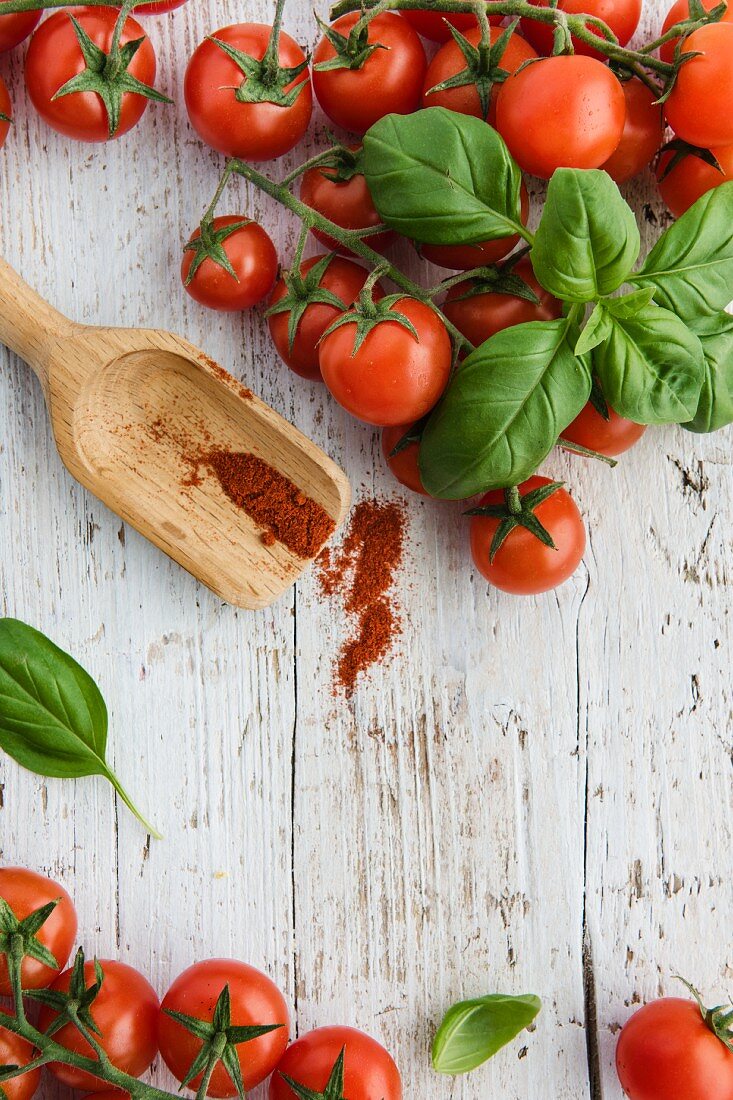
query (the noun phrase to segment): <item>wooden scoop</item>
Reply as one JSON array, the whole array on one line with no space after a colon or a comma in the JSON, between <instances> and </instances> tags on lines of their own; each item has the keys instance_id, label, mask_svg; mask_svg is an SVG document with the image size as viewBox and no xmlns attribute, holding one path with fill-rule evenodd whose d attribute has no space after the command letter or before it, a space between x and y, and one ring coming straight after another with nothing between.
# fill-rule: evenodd
<instances>
[{"instance_id":1,"label":"wooden scoop","mask_svg":"<svg viewBox=\"0 0 733 1100\"><path fill-rule=\"evenodd\" d=\"M196 348L180 338L162 331L82 326L69 321L38 296L0 258L0 341L31 365L42 385L60 457L71 474L109 507L222 598L235 605L253 609L269 605L295 581L308 563L278 542L265 546L262 529L228 498L215 476L193 474L185 456L216 448L254 454L284 475L340 524L349 505L350 489L344 473L315 445Z\"/></svg>"}]
</instances>

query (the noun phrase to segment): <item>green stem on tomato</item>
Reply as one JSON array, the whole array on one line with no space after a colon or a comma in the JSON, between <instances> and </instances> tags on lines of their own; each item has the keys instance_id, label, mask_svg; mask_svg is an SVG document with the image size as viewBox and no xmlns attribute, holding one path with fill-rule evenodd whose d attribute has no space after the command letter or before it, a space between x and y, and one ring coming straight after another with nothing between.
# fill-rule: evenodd
<instances>
[{"instance_id":1,"label":"green stem on tomato","mask_svg":"<svg viewBox=\"0 0 733 1100\"><path fill-rule=\"evenodd\" d=\"M262 60L262 69L265 83L275 83L279 68L279 51L280 39L285 0L277 0L275 14L267 47Z\"/></svg>"},{"instance_id":2,"label":"green stem on tomato","mask_svg":"<svg viewBox=\"0 0 733 1100\"><path fill-rule=\"evenodd\" d=\"M118 74L120 67L119 49L121 37L128 18L135 4L135 0L124 0L115 24L112 37L105 70L106 75L113 80Z\"/></svg>"},{"instance_id":3,"label":"green stem on tomato","mask_svg":"<svg viewBox=\"0 0 733 1100\"><path fill-rule=\"evenodd\" d=\"M520 515L522 511L521 495L517 486L513 486L504 490L505 499L508 510L513 515Z\"/></svg>"}]
</instances>

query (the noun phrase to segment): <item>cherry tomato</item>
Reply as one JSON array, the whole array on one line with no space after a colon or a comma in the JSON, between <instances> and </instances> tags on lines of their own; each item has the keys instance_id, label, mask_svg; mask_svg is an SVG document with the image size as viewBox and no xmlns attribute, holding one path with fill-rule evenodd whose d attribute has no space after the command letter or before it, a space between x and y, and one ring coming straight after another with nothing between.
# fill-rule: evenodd
<instances>
[{"instance_id":1,"label":"cherry tomato","mask_svg":"<svg viewBox=\"0 0 733 1100\"><path fill-rule=\"evenodd\" d=\"M4 115L8 119L12 119L12 106L9 94L6 85L0 77L0 115ZM5 144L10 128L10 122L4 121L0 118L0 149Z\"/></svg>"},{"instance_id":2,"label":"cherry tomato","mask_svg":"<svg viewBox=\"0 0 733 1100\"><path fill-rule=\"evenodd\" d=\"M641 0L559 0L558 9L570 15L579 14L594 16L602 20L614 33L622 47L627 44L636 30L641 16L642 4ZM522 33L540 54L548 56L552 53L554 41L553 24L543 23L524 17L521 22ZM605 55L600 51L572 36L575 53L605 60ZM529 0L537 7L549 7L549 0Z\"/></svg>"},{"instance_id":3,"label":"cherry tomato","mask_svg":"<svg viewBox=\"0 0 733 1100\"><path fill-rule=\"evenodd\" d=\"M464 114L485 118L476 85L471 83L437 92L430 92L433 88L466 69L466 60L457 43L452 39L438 51L428 67L424 82L422 102L423 107L439 106ZM499 62L499 66L504 72L513 73L523 64L538 55L520 34L514 33L509 39L508 44ZM491 93L488 122L494 125L496 114L496 102L501 84L494 84ZM465 36L472 45L477 46L482 38L479 27L467 32ZM493 26L491 32L491 42L495 43L504 30Z\"/></svg>"},{"instance_id":4,"label":"cherry tomato","mask_svg":"<svg viewBox=\"0 0 733 1100\"><path fill-rule=\"evenodd\" d=\"M319 342L324 333L342 312L332 304L315 302L307 305L299 322L292 350L289 346L288 328L290 311L273 314L268 318L270 333L278 353L289 368L302 377L322 381L319 363ZM355 302L365 283L369 273L357 263L340 256L334 256L317 284L338 297L348 309ZM271 306L281 301L288 291L285 282L282 278L276 285L271 301ZM301 275L307 274L324 256L317 256L305 260L301 266ZM377 284L374 288L373 297L377 299L383 297L383 289Z\"/></svg>"},{"instance_id":5,"label":"cherry tomato","mask_svg":"<svg viewBox=\"0 0 733 1100\"><path fill-rule=\"evenodd\" d=\"M331 169L314 167L303 174L300 189L301 200L344 229L362 229L379 225L381 220L372 200L364 175L358 171L348 180L340 182L330 178ZM393 242L396 235L392 230L367 237L369 246L381 252ZM345 252L349 251L327 234L314 228L313 235L330 250Z\"/></svg>"},{"instance_id":6,"label":"cherry tomato","mask_svg":"<svg viewBox=\"0 0 733 1100\"><path fill-rule=\"evenodd\" d=\"M181 269L181 277L186 290L192 298L206 307L220 311L239 311L251 308L269 295L277 279L278 259L274 245L268 234L256 222L248 221L221 240L221 244L236 274L236 279L222 266L207 256L196 270L192 280L187 282L196 254L190 250L184 251ZM241 216L227 215L215 218L212 227L215 234L242 220ZM192 242L200 239L201 231L199 226L191 237Z\"/></svg>"},{"instance_id":7,"label":"cherry tomato","mask_svg":"<svg viewBox=\"0 0 733 1100\"><path fill-rule=\"evenodd\" d=\"M685 44L686 52L699 53L680 68L675 84L665 104L665 113L668 123L679 137L692 144L706 148L714 146L733 144L733 29L732 23L717 23L703 26L688 37Z\"/></svg>"},{"instance_id":8,"label":"cherry tomato","mask_svg":"<svg viewBox=\"0 0 733 1100\"><path fill-rule=\"evenodd\" d=\"M662 29L662 36L676 24L684 21L690 17L689 0L676 0L666 16ZM661 47L659 52L661 58L669 63L673 62L676 45L679 39L672 39ZM728 5L721 21L729 23L733 21L733 6ZM719 0L700 0L704 9L709 11L718 5Z\"/></svg>"},{"instance_id":9,"label":"cherry tomato","mask_svg":"<svg viewBox=\"0 0 733 1100\"><path fill-rule=\"evenodd\" d=\"M23 42L31 33L37 25L42 15L42 10L5 15L0 15L0 53L6 52ZM9 0L0 0L0 11L2 11L2 4Z\"/></svg>"},{"instance_id":10,"label":"cherry tomato","mask_svg":"<svg viewBox=\"0 0 733 1100\"><path fill-rule=\"evenodd\" d=\"M34 33L25 60L25 81L33 105L44 120L56 131L74 139L97 143L109 140L109 124L107 111L100 97L94 92L76 92L53 99L61 87L85 69L85 62L68 11L59 11L47 18ZM144 84L152 86L155 80L156 62L153 46L139 23L130 16L125 24L120 45L139 39L144 40L128 67L129 73ZM112 8L82 8L74 9L74 17L96 45L106 52L110 49L118 12ZM121 137L139 122L149 102L145 97L135 93L124 93L119 126L114 137Z\"/></svg>"},{"instance_id":11,"label":"cherry tomato","mask_svg":"<svg viewBox=\"0 0 733 1100\"><path fill-rule=\"evenodd\" d=\"M423 258L439 266L454 270L469 270L476 267L493 265L502 259L514 249L519 241L519 235L514 235L472 245L438 245L422 244L419 249ZM529 197L526 187L522 181L521 190L521 224L526 225L529 214Z\"/></svg>"},{"instance_id":12,"label":"cherry tomato","mask_svg":"<svg viewBox=\"0 0 733 1100\"><path fill-rule=\"evenodd\" d=\"M512 155L523 170L547 179L558 167L595 168L604 164L619 145L623 131L626 107L622 86L607 66L593 58L580 55L547 57L512 75L501 87L497 102L496 127L506 142Z\"/></svg>"},{"instance_id":13,"label":"cherry tomato","mask_svg":"<svg viewBox=\"0 0 733 1100\"><path fill-rule=\"evenodd\" d=\"M398 425L383 428L381 436L382 451L388 466L395 477L402 485L419 494L428 495L423 485L418 465L419 455L419 442L411 442L397 453L393 454L395 448L411 429L414 425Z\"/></svg>"},{"instance_id":14,"label":"cherry tomato","mask_svg":"<svg viewBox=\"0 0 733 1100\"><path fill-rule=\"evenodd\" d=\"M552 320L562 315L562 303L541 286L535 276L529 260L525 257L516 264L512 271L525 281L539 299L539 305L513 295L491 292L486 292L463 298L464 293L475 285L472 280L449 289L443 310L446 316L472 344L478 347L496 333L513 325L531 321Z\"/></svg>"},{"instance_id":15,"label":"cherry tomato","mask_svg":"<svg viewBox=\"0 0 733 1100\"><path fill-rule=\"evenodd\" d=\"M649 165L661 145L664 131L663 113L661 106L655 103L656 96L642 81L635 77L622 85L626 103L626 116L621 140L615 151L602 167L618 184L623 183L639 174Z\"/></svg>"},{"instance_id":16,"label":"cherry tomato","mask_svg":"<svg viewBox=\"0 0 733 1100\"><path fill-rule=\"evenodd\" d=\"M471 520L470 543L473 560L478 570L493 586L509 593L524 595L537 594L556 588L573 574L583 557L586 543L585 526L576 504L565 488L559 488L535 509L535 515L552 537L557 549L547 546L524 526L517 526L508 535L496 553L492 562L490 556L491 545L501 520L491 516L473 516ZM521 496L550 483L546 477L534 476L518 487ZM487 493L479 502L479 506L504 504L504 492L498 490Z\"/></svg>"},{"instance_id":17,"label":"cherry tomato","mask_svg":"<svg viewBox=\"0 0 733 1100\"><path fill-rule=\"evenodd\" d=\"M9 1031L1 1025L2 1019L9 1014L0 1009L0 1065L15 1065L22 1067L32 1061L35 1053L32 1045L22 1038ZM29 1100L37 1090L41 1079L41 1072L38 1068L16 1078L4 1081L0 1087L6 1100Z\"/></svg>"},{"instance_id":18,"label":"cherry tomato","mask_svg":"<svg viewBox=\"0 0 733 1100\"><path fill-rule=\"evenodd\" d=\"M191 123L204 142L221 153L251 161L262 161L279 157L294 147L305 135L312 113L312 88L306 68L284 90L303 85L292 106L284 106L269 102L240 102L236 97L236 91L246 79L241 68L208 37L195 51L187 67L184 82L185 101ZM248 23L229 26L216 31L213 36L256 60L263 60L270 38L271 27L261 24ZM295 68L306 60L304 52L290 36L282 31L279 43L279 64L285 68Z\"/></svg>"},{"instance_id":19,"label":"cherry tomato","mask_svg":"<svg viewBox=\"0 0 733 1100\"><path fill-rule=\"evenodd\" d=\"M622 1030L617 1046L616 1063L620 1084L631 1100L733 1100L733 1054L707 1025L698 1006L692 1001L680 998L663 998L642 1007L631 1017Z\"/></svg>"},{"instance_id":20,"label":"cherry tomato","mask_svg":"<svg viewBox=\"0 0 733 1100\"><path fill-rule=\"evenodd\" d=\"M157 1020L159 1004L157 995L147 980L132 967L114 960L99 960L105 976L101 989L91 1006L91 1015L100 1033L98 1040L116 1068L138 1078L149 1068L157 1053ZM73 1088L87 1090L100 1089L100 1079L86 1071L53 1062L48 1066L57 1079ZM72 1023L67 1023L54 1034L55 1041L70 1050L89 1057L93 1056L91 1047ZM53 1022L58 1014L44 1005L39 1016L39 1029L45 1031ZM69 968L53 983L52 990L68 991L72 972ZM86 962L84 971L87 988L96 981L94 962Z\"/></svg>"},{"instance_id":21,"label":"cherry tomato","mask_svg":"<svg viewBox=\"0 0 733 1100\"><path fill-rule=\"evenodd\" d=\"M581 446L607 456L614 457L626 452L638 442L646 431L646 426L638 424L621 416L609 407L609 420L605 419L589 401L573 422L562 433L563 437Z\"/></svg>"},{"instance_id":22,"label":"cherry tomato","mask_svg":"<svg viewBox=\"0 0 733 1100\"><path fill-rule=\"evenodd\" d=\"M375 50L360 69L319 70L318 65L337 55L326 37L322 37L314 52L313 84L317 99L327 116L336 124L355 133L363 133L382 117L390 113L407 114L418 109L427 63L425 52L419 37L406 20L396 13L386 12L374 17L369 24L368 42L380 44L383 48ZM361 14L357 12L340 17L332 26L336 31L346 37L359 19Z\"/></svg>"},{"instance_id":23,"label":"cherry tomato","mask_svg":"<svg viewBox=\"0 0 733 1100\"><path fill-rule=\"evenodd\" d=\"M464 33L476 27L476 18L472 14L462 13L449 14L445 12L437 12L420 9L401 11L402 15L421 36L442 44L452 40L449 24ZM489 17L489 22L494 25L498 25L502 20L501 16L494 15Z\"/></svg>"},{"instance_id":24,"label":"cherry tomato","mask_svg":"<svg viewBox=\"0 0 733 1100\"><path fill-rule=\"evenodd\" d=\"M361 420L381 427L417 421L436 404L449 380L451 365L451 344L446 328L431 308L416 299L405 297L396 301L390 309L408 319L416 330L418 339L403 324L390 320L380 321L365 338L359 349L355 352L356 323L346 323L325 336L320 345L319 358L322 376L330 392L341 405Z\"/></svg>"},{"instance_id":25,"label":"cherry tomato","mask_svg":"<svg viewBox=\"0 0 733 1100\"><path fill-rule=\"evenodd\" d=\"M733 145L715 148L711 150L721 169L707 163L700 157L691 152L682 159L665 175L666 169L675 154L673 150L662 152L657 168L657 174L659 191L670 210L676 217L680 217L688 209L705 193L723 183L733 181Z\"/></svg>"},{"instance_id":26,"label":"cherry tomato","mask_svg":"<svg viewBox=\"0 0 733 1100\"><path fill-rule=\"evenodd\" d=\"M182 6L188 1L186 0L154 0L154 2L144 4L134 10L136 14L162 14L170 12Z\"/></svg>"},{"instance_id":27,"label":"cherry tomato","mask_svg":"<svg viewBox=\"0 0 733 1100\"><path fill-rule=\"evenodd\" d=\"M343 1094L350 1100L402 1100L401 1078L394 1060L380 1044L365 1034L349 1027L331 1026L319 1028L300 1037L287 1050L270 1082L269 1089L269 1100L293 1100L296 1095L281 1075L284 1074L303 1087L320 1093L324 1090L340 1054L344 1050L344 1071Z\"/></svg>"},{"instance_id":28,"label":"cherry tomato","mask_svg":"<svg viewBox=\"0 0 733 1100\"><path fill-rule=\"evenodd\" d=\"M59 899L58 904L37 934L37 940L53 954L60 970L65 966L74 943L77 931L77 915L70 897L61 885L47 877L30 870L18 867L1 867L0 872L0 895L7 903L18 920L22 920L48 903ZM30 957L23 959L21 971L23 989L38 989L50 985L59 975L57 971ZM5 956L0 956L0 996L8 996L12 993Z\"/></svg>"},{"instance_id":29,"label":"cherry tomato","mask_svg":"<svg viewBox=\"0 0 733 1100\"><path fill-rule=\"evenodd\" d=\"M208 1021L212 1020L218 998L225 986L229 985L232 1026L283 1025L277 1029L237 1047L245 1091L253 1089L270 1075L282 1056L288 1043L289 1017L284 998L272 981L265 974L246 964L234 960L212 959L193 965L182 973L169 989L162 1002L159 1023L159 1038L161 1054L171 1072L179 1081L183 1079L201 1048L202 1042L165 1013L167 1009ZM207 1095L215 1097L233 1097L237 1090L223 1065L219 1063L214 1071ZM200 1083L200 1075L190 1085L195 1089Z\"/></svg>"}]
</instances>

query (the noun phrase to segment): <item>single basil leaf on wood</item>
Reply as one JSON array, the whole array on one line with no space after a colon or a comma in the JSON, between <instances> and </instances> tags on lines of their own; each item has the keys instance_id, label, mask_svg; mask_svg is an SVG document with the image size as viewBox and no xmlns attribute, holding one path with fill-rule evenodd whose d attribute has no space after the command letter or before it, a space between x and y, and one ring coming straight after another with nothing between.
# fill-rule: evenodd
<instances>
[{"instance_id":1,"label":"single basil leaf on wood","mask_svg":"<svg viewBox=\"0 0 733 1100\"><path fill-rule=\"evenodd\" d=\"M703 383L695 416L682 426L688 430L699 433L709 433L720 429L733 422L733 316L720 312L698 320L691 326L700 340L705 360Z\"/></svg>"},{"instance_id":2,"label":"single basil leaf on wood","mask_svg":"<svg viewBox=\"0 0 733 1100\"><path fill-rule=\"evenodd\" d=\"M541 1009L541 1000L535 995L511 996L495 994L457 1004L448 1011L435 1037L432 1050L433 1068L440 1073L454 1075L467 1073L480 1066L516 1037L519 1033L531 1025Z\"/></svg>"},{"instance_id":3,"label":"single basil leaf on wood","mask_svg":"<svg viewBox=\"0 0 733 1100\"><path fill-rule=\"evenodd\" d=\"M557 297L570 302L589 302L612 293L627 279L639 255L640 237L636 218L611 178L601 170L558 169L549 182L546 201L531 253L532 264L540 284Z\"/></svg>"},{"instance_id":4,"label":"single basil leaf on wood","mask_svg":"<svg viewBox=\"0 0 733 1100\"><path fill-rule=\"evenodd\" d=\"M587 362L574 355L568 339L577 340L577 329L566 319L525 323L497 333L469 355L461 365L425 429L420 449L420 469L427 492L442 498L462 499L484 491L516 485L531 476L555 444L563 429L576 417L590 396L591 380Z\"/></svg>"},{"instance_id":5,"label":"single basil leaf on wood","mask_svg":"<svg viewBox=\"0 0 733 1100\"><path fill-rule=\"evenodd\" d=\"M630 317L614 315L611 311L613 304L613 300L603 303L611 322L611 333L592 353L593 367L600 379L604 394L610 406L620 415L644 424L685 423L695 414L702 384L704 362L700 341L675 314L652 303L647 305Z\"/></svg>"},{"instance_id":6,"label":"single basil leaf on wood","mask_svg":"<svg viewBox=\"0 0 733 1100\"><path fill-rule=\"evenodd\" d=\"M106 761L108 718L106 706L96 683L78 663L41 633L24 623L11 618L0 619L0 747L22 766L40 775L58 778L77 778L99 774L109 780L128 807L154 837L160 836L141 816Z\"/></svg>"},{"instance_id":7,"label":"single basil leaf on wood","mask_svg":"<svg viewBox=\"0 0 733 1100\"><path fill-rule=\"evenodd\" d=\"M656 303L677 312L686 322L701 314L723 310L733 299L733 181L721 184L705 194L662 235L642 266L629 280L639 286L653 286Z\"/></svg>"},{"instance_id":8,"label":"single basil leaf on wood","mask_svg":"<svg viewBox=\"0 0 733 1100\"><path fill-rule=\"evenodd\" d=\"M372 198L381 218L386 224L415 241L432 244L471 243L507 236L521 231L520 172L499 135L481 119L440 108L429 108L410 115L388 115L373 125L364 137L364 171Z\"/></svg>"}]
</instances>

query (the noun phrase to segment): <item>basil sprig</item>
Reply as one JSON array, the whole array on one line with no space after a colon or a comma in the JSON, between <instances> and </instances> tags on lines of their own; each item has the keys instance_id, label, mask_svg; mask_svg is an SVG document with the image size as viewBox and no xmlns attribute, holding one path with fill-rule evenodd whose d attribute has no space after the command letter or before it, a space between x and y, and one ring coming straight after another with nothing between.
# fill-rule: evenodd
<instances>
[{"instance_id":1,"label":"basil sprig","mask_svg":"<svg viewBox=\"0 0 733 1100\"><path fill-rule=\"evenodd\" d=\"M517 484L534 472L588 399L594 375L610 405L621 415L644 424L681 424L694 431L711 431L733 422L733 324L723 311L733 298L733 182L724 183L705 195L663 235L637 270L641 239L635 217L608 174L598 170L559 169L552 177L535 237L520 225L520 174L499 135L483 121L436 107L408 116L390 115L374 125L364 138L364 170L378 212L384 223L417 241L436 244L472 243L520 232L531 245L530 259L541 286L567 304L562 320L518 325L494 335L465 359L426 424L420 448L420 471L427 491L442 498L460 498Z\"/></svg>"},{"instance_id":2,"label":"basil sprig","mask_svg":"<svg viewBox=\"0 0 733 1100\"><path fill-rule=\"evenodd\" d=\"M97 684L76 661L37 630L14 618L0 619L0 747L22 766L37 774L58 778L76 778L98 775L108 780L131 811L155 838L161 837L142 817L106 760L108 721L107 709Z\"/></svg>"},{"instance_id":3,"label":"basil sprig","mask_svg":"<svg viewBox=\"0 0 733 1100\"><path fill-rule=\"evenodd\" d=\"M532 1024L541 1009L541 1000L535 995L512 996L493 994L454 1005L446 1014L435 1037L432 1050L433 1067L437 1072L452 1075L466 1074L480 1066Z\"/></svg>"}]
</instances>

